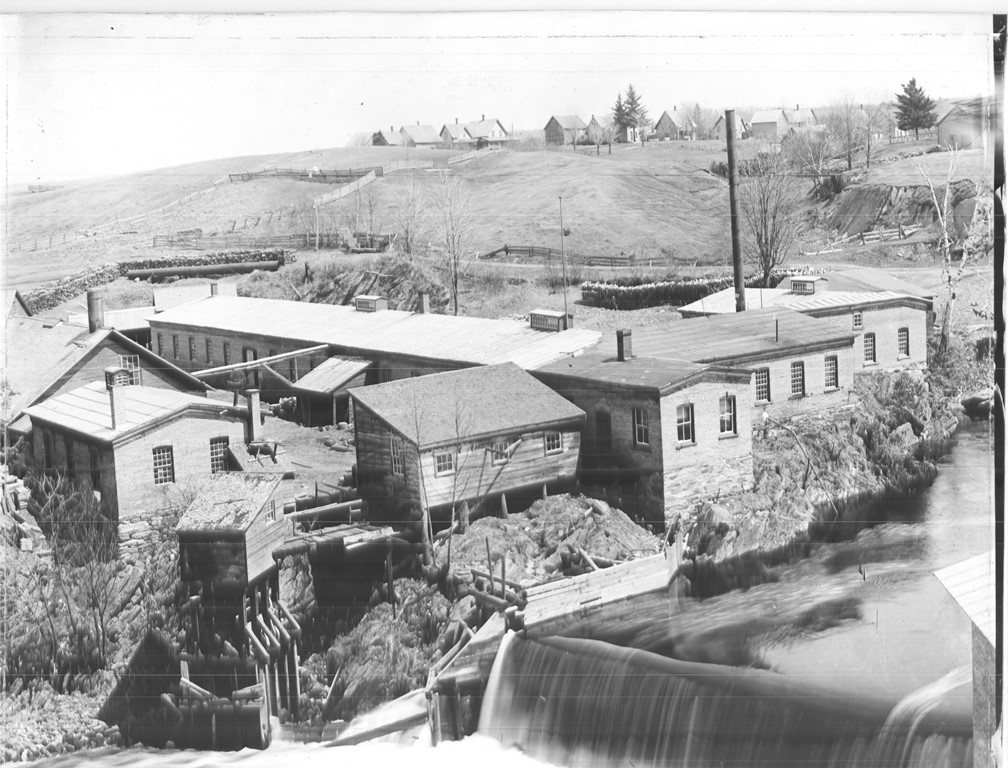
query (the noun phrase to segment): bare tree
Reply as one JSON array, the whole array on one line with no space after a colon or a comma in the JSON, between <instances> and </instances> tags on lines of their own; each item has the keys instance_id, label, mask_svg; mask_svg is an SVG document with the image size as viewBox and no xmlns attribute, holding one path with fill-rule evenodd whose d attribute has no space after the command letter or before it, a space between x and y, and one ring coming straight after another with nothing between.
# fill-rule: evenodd
<instances>
[{"instance_id":1,"label":"bare tree","mask_svg":"<svg viewBox=\"0 0 1008 768\"><path fill-rule=\"evenodd\" d=\"M789 174L785 160L776 154L761 154L749 165L749 175L742 178L740 186L743 218L745 222L748 236L745 243L745 254L748 261L761 273L763 286L768 286L772 271L785 263L791 250L796 242L800 227L800 216L799 205L801 194L799 187Z\"/></svg>"},{"instance_id":2,"label":"bare tree","mask_svg":"<svg viewBox=\"0 0 1008 768\"><path fill-rule=\"evenodd\" d=\"M784 154L791 166L800 172L811 176L813 180L813 194L817 191L828 168L834 149L829 133L822 130L803 129L793 132L784 144Z\"/></svg>"},{"instance_id":3,"label":"bare tree","mask_svg":"<svg viewBox=\"0 0 1008 768\"><path fill-rule=\"evenodd\" d=\"M861 114L862 110L859 104L855 103L851 97L847 96L840 103L832 108L827 117L826 124L838 148L845 157L849 171L853 166L853 156L863 143L863 120Z\"/></svg>"},{"instance_id":4,"label":"bare tree","mask_svg":"<svg viewBox=\"0 0 1008 768\"><path fill-rule=\"evenodd\" d=\"M475 232L475 217L472 211L470 202L471 194L466 182L446 169L438 171L433 191L432 212L436 232L444 253L445 262L449 274L450 290L454 313L458 316L459 304L459 284L466 267L466 257L470 250Z\"/></svg>"},{"instance_id":5,"label":"bare tree","mask_svg":"<svg viewBox=\"0 0 1008 768\"><path fill-rule=\"evenodd\" d=\"M422 199L421 188L411 175L406 180L399 198L399 202L395 210L396 222L404 252L408 255L412 254L418 237L425 224L426 210Z\"/></svg>"},{"instance_id":6,"label":"bare tree","mask_svg":"<svg viewBox=\"0 0 1008 768\"><path fill-rule=\"evenodd\" d=\"M870 168L872 147L887 131L889 116L889 109L885 104L871 103L864 107L862 115L863 123L863 135L866 153L866 168Z\"/></svg>"},{"instance_id":7,"label":"bare tree","mask_svg":"<svg viewBox=\"0 0 1008 768\"><path fill-rule=\"evenodd\" d=\"M358 190L358 194L362 195L362 204L369 235L376 234L376 215L378 211L380 203L380 196L377 186L375 182L371 182Z\"/></svg>"}]
</instances>

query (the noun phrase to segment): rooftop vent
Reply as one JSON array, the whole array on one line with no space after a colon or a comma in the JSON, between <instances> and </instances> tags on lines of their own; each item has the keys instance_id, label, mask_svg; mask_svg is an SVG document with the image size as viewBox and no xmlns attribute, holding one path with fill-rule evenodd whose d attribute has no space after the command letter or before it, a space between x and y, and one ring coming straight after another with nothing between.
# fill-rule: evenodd
<instances>
[{"instance_id":1,"label":"rooftop vent","mask_svg":"<svg viewBox=\"0 0 1008 768\"><path fill-rule=\"evenodd\" d=\"M799 294L815 294L816 284L822 278L818 276L809 276L805 277L792 277L790 280L790 289L792 293Z\"/></svg>"},{"instance_id":2,"label":"rooftop vent","mask_svg":"<svg viewBox=\"0 0 1008 768\"><path fill-rule=\"evenodd\" d=\"M376 312L388 309L388 304L385 298L375 295L363 295L355 297L355 307L357 312Z\"/></svg>"},{"instance_id":3,"label":"rooftop vent","mask_svg":"<svg viewBox=\"0 0 1008 768\"><path fill-rule=\"evenodd\" d=\"M566 315L563 311L542 309L536 309L531 311L530 316L530 325L532 329L551 332L558 332L564 330L572 326L572 316Z\"/></svg>"}]
</instances>

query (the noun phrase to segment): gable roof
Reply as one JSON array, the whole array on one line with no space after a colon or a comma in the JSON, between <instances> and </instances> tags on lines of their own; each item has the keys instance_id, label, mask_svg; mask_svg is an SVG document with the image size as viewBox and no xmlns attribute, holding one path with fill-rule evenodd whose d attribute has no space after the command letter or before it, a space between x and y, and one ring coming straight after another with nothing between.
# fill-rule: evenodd
<instances>
[{"instance_id":1,"label":"gable roof","mask_svg":"<svg viewBox=\"0 0 1008 768\"><path fill-rule=\"evenodd\" d=\"M474 140L472 135L464 124L450 123L442 125L441 135L447 134L454 141L470 141Z\"/></svg>"},{"instance_id":2,"label":"gable roof","mask_svg":"<svg viewBox=\"0 0 1008 768\"><path fill-rule=\"evenodd\" d=\"M489 137L495 127L499 127L507 137L507 131L497 118L493 118L476 121L472 121L465 124L465 127L474 139L485 138Z\"/></svg>"},{"instance_id":3,"label":"gable roof","mask_svg":"<svg viewBox=\"0 0 1008 768\"><path fill-rule=\"evenodd\" d=\"M809 108L798 108L800 109L784 111L790 122L803 123L816 123L817 117L813 109Z\"/></svg>"},{"instance_id":4,"label":"gable roof","mask_svg":"<svg viewBox=\"0 0 1008 768\"><path fill-rule=\"evenodd\" d=\"M684 319L659 326L647 327L635 330L633 336L634 353L642 357L686 360L698 363L746 364L751 361L770 359L814 348L831 348L852 346L855 336L851 333L832 329L830 323L800 313L790 308L777 307Z\"/></svg>"},{"instance_id":5,"label":"gable roof","mask_svg":"<svg viewBox=\"0 0 1008 768\"><path fill-rule=\"evenodd\" d=\"M372 135L372 145L379 145L383 143L390 146L400 146L403 142L403 138L400 132L397 131L391 130L380 130Z\"/></svg>"},{"instance_id":6,"label":"gable roof","mask_svg":"<svg viewBox=\"0 0 1008 768\"><path fill-rule=\"evenodd\" d=\"M215 474L202 488L179 519L176 529L179 533L210 532L224 530L247 531L274 493L281 480L280 476L242 472L224 472Z\"/></svg>"},{"instance_id":7,"label":"gable roof","mask_svg":"<svg viewBox=\"0 0 1008 768\"><path fill-rule=\"evenodd\" d=\"M754 113L750 121L750 125L760 123L776 123L783 114L785 120L790 121L786 112L783 109L778 108L772 109L759 110Z\"/></svg>"},{"instance_id":8,"label":"gable roof","mask_svg":"<svg viewBox=\"0 0 1008 768\"><path fill-rule=\"evenodd\" d=\"M403 125L399 132L406 136L416 144L439 144L441 141L440 133L431 125Z\"/></svg>"},{"instance_id":9,"label":"gable roof","mask_svg":"<svg viewBox=\"0 0 1008 768\"><path fill-rule=\"evenodd\" d=\"M514 364L506 363L398 380L374 386L351 390L351 397L384 421L394 430L423 449L452 444L480 437L511 434L536 428L584 420L584 412Z\"/></svg>"},{"instance_id":10,"label":"gable roof","mask_svg":"<svg viewBox=\"0 0 1008 768\"><path fill-rule=\"evenodd\" d=\"M579 116L575 115L552 115L546 125L555 120L563 130L578 130L585 129L587 126Z\"/></svg>"},{"instance_id":11,"label":"gable roof","mask_svg":"<svg viewBox=\"0 0 1008 768\"><path fill-rule=\"evenodd\" d=\"M5 358L3 362L2 379L10 390L7 411L9 422L15 421L26 408L40 400L87 360L97 349L106 344L113 343L151 363L190 389L204 392L209 389L208 385L115 330L105 328L89 334L87 326L28 317L7 318L5 332Z\"/></svg>"},{"instance_id":12,"label":"gable roof","mask_svg":"<svg viewBox=\"0 0 1008 768\"><path fill-rule=\"evenodd\" d=\"M210 329L315 344L331 344L342 356L353 355L368 358L373 354L398 355L472 365L513 362L525 368L532 368L595 344L600 337L599 331L577 328L551 333L535 330L528 323L505 319L490 319L439 314L421 314L398 310L384 310L377 312L358 312L351 306L241 297L215 296L158 314L151 321L154 328L167 327Z\"/></svg>"},{"instance_id":13,"label":"gable roof","mask_svg":"<svg viewBox=\"0 0 1008 768\"><path fill-rule=\"evenodd\" d=\"M33 421L40 420L77 433L85 437L111 442L188 410L198 410L219 417L221 410L234 414L238 409L227 407L203 397L173 390L141 386L120 386L125 420L112 428L110 396L103 381L97 381L52 397L24 410Z\"/></svg>"},{"instance_id":14,"label":"gable roof","mask_svg":"<svg viewBox=\"0 0 1008 768\"><path fill-rule=\"evenodd\" d=\"M709 380L749 382L751 373L748 369L730 368L695 363L680 359L644 357L634 357L620 362L616 356L615 333L608 335L593 349L581 354L556 361L535 371L535 377L548 381L553 377L601 384L612 387L650 390L665 395L696 382Z\"/></svg>"}]
</instances>

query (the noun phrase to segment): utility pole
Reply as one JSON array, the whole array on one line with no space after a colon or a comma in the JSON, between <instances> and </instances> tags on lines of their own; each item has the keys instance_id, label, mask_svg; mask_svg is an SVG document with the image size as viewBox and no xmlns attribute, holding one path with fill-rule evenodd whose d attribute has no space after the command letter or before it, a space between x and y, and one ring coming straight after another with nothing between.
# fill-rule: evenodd
<instances>
[{"instance_id":1,"label":"utility pole","mask_svg":"<svg viewBox=\"0 0 1008 768\"><path fill-rule=\"evenodd\" d=\"M319 210L318 203L314 204L315 222L315 250L318 251L319 249Z\"/></svg>"},{"instance_id":2,"label":"utility pole","mask_svg":"<svg viewBox=\"0 0 1008 768\"><path fill-rule=\"evenodd\" d=\"M744 279L741 250L739 205L737 189L737 162L735 154L735 113L733 109L725 110L725 126L727 142L729 194L733 269L734 275L736 312L741 312L746 310Z\"/></svg>"},{"instance_id":3,"label":"utility pole","mask_svg":"<svg viewBox=\"0 0 1008 768\"><path fill-rule=\"evenodd\" d=\"M560 227L561 241L562 271L564 306L564 327L567 328L568 318L567 289L567 275L564 239L565 239L562 214L562 196L559 196Z\"/></svg>"}]
</instances>

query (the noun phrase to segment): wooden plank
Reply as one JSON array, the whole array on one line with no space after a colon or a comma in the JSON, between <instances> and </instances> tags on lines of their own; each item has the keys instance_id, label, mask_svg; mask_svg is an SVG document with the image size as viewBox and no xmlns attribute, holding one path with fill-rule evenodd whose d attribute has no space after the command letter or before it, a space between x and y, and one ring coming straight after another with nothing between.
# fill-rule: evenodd
<instances>
[{"instance_id":1,"label":"wooden plank","mask_svg":"<svg viewBox=\"0 0 1008 768\"><path fill-rule=\"evenodd\" d=\"M231 364L197 371L192 374L198 378L207 377L224 373L254 369L272 363L322 352L328 352L328 344L322 344L307 348L260 358L250 361Z\"/></svg>"}]
</instances>

